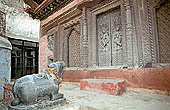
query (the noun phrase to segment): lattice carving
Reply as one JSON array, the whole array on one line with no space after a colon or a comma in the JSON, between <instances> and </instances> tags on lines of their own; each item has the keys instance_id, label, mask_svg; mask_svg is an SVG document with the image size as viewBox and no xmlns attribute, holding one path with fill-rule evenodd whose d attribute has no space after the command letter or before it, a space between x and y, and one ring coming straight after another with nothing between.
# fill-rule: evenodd
<instances>
[{"instance_id":1,"label":"lattice carving","mask_svg":"<svg viewBox=\"0 0 170 110\"><path fill-rule=\"evenodd\" d=\"M159 39L158 43L159 41L159 45L160 61L162 63L170 63L170 30L169 32L170 28L170 18L169 20L170 16L170 0L166 0L163 4L161 4L159 8L156 11L157 19L158 33Z\"/></svg>"},{"instance_id":2,"label":"lattice carving","mask_svg":"<svg viewBox=\"0 0 170 110\"><path fill-rule=\"evenodd\" d=\"M5 33L6 23L6 18L5 13L4 13L0 11L0 34L4 35L3 34Z\"/></svg>"},{"instance_id":3,"label":"lattice carving","mask_svg":"<svg viewBox=\"0 0 170 110\"><path fill-rule=\"evenodd\" d=\"M69 39L69 67L79 67L80 65L80 35L74 30L72 30L68 39Z\"/></svg>"},{"instance_id":4,"label":"lattice carving","mask_svg":"<svg viewBox=\"0 0 170 110\"><path fill-rule=\"evenodd\" d=\"M106 12L97 16L97 27L98 31L97 29L98 37L98 48L99 62L99 66L111 66L111 43L110 28L110 12Z\"/></svg>"},{"instance_id":5,"label":"lattice carving","mask_svg":"<svg viewBox=\"0 0 170 110\"><path fill-rule=\"evenodd\" d=\"M119 65L123 64L123 56L122 41L122 28L121 19L121 15L120 8L116 8L118 9L114 9L111 13L111 27L112 43L112 65Z\"/></svg>"},{"instance_id":6,"label":"lattice carving","mask_svg":"<svg viewBox=\"0 0 170 110\"><path fill-rule=\"evenodd\" d=\"M97 24L98 42L98 48L99 62L99 66L110 66L121 65L123 61L122 41L122 30L121 19L121 15L120 8L116 8L112 10L104 13L97 16Z\"/></svg>"},{"instance_id":7,"label":"lattice carving","mask_svg":"<svg viewBox=\"0 0 170 110\"><path fill-rule=\"evenodd\" d=\"M51 51L55 50L54 49L54 34L52 34L48 36L48 49Z\"/></svg>"}]
</instances>

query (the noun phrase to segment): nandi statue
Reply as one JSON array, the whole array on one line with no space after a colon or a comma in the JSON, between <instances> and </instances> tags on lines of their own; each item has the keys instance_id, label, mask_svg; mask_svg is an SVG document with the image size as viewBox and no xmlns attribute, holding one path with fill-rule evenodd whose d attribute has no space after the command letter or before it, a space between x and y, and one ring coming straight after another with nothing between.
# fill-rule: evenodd
<instances>
[{"instance_id":1,"label":"nandi statue","mask_svg":"<svg viewBox=\"0 0 170 110\"><path fill-rule=\"evenodd\" d=\"M34 104L38 102L40 100L55 100L60 98L61 97L58 92L59 90L59 84L61 83L62 79L63 69L65 65L66 64L62 61L58 61L60 62L52 63L49 65L48 66L48 70L44 70L38 74L28 75L20 78L16 80L13 86L13 90L14 98L16 98L12 101L11 105L14 106L18 105L21 103L26 105L30 104Z\"/></svg>"}]
</instances>

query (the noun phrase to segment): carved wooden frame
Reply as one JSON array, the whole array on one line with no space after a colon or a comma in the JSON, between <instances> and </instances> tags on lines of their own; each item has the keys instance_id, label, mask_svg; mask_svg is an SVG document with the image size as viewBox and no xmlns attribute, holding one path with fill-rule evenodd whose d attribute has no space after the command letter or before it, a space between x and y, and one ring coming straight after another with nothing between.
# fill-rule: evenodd
<instances>
[{"instance_id":1,"label":"carved wooden frame","mask_svg":"<svg viewBox=\"0 0 170 110\"><path fill-rule=\"evenodd\" d=\"M159 39L157 27L157 22L156 13L156 9L160 7L160 4L164 3L166 0L152 0L150 4L151 11L152 23L153 31L153 35L155 40L155 44L156 48L155 46L156 58L156 63L160 63L159 48L159 41L158 43Z\"/></svg>"},{"instance_id":2,"label":"carved wooden frame","mask_svg":"<svg viewBox=\"0 0 170 110\"><path fill-rule=\"evenodd\" d=\"M125 30L126 26L125 27L126 23L125 24L126 18L124 17L125 11L124 13L125 8L124 10L125 7L123 3L125 1L121 0L113 0L112 2L108 3L105 5L95 9L95 10L90 11L90 19L87 20L89 20L88 23L90 23L89 26L88 32L89 31L88 37L89 41L88 41L90 45L89 44L89 49L93 49L88 51L90 52L89 57L90 57L89 60L92 60L88 63L92 63L88 65L92 65L90 66L95 67L99 65L98 58L98 51L97 44L98 46L97 41L98 41L97 36L97 24L96 19L98 14L100 14L109 10L117 7L120 6L121 11L121 15L122 29L122 37L123 35L122 39L123 45L122 44L124 50L123 51L125 55L123 56L123 62L127 62L125 57L124 59L124 56L128 55L127 54L126 47L127 43L126 45L126 37L125 33L126 29ZM126 65L125 63L124 65Z\"/></svg>"},{"instance_id":3,"label":"carved wooden frame","mask_svg":"<svg viewBox=\"0 0 170 110\"><path fill-rule=\"evenodd\" d=\"M81 25L80 22L80 17L76 17L78 18L75 18L72 20L62 25L61 26L61 27L63 31L62 35L63 34L62 38L63 36L63 43L65 44L62 44L66 46L63 47L62 45L63 52L65 52L67 53L63 53L62 58L60 59L64 60L65 59L66 66L69 67L69 54L68 56L69 52L69 46L68 48L69 44L69 37L72 31L75 30L80 36L80 49L81 47L81 29L79 29L75 26L80 25ZM81 64L81 60L80 58L80 62ZM63 54L67 54L68 55L65 55ZM81 58L81 53L80 56Z\"/></svg>"}]
</instances>

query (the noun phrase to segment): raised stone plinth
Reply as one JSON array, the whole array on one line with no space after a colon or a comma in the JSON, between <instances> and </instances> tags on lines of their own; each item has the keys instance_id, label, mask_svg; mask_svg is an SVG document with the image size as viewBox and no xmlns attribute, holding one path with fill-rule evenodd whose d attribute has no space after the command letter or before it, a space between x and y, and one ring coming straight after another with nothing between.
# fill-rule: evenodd
<instances>
[{"instance_id":1,"label":"raised stone plinth","mask_svg":"<svg viewBox=\"0 0 170 110\"><path fill-rule=\"evenodd\" d=\"M58 98L60 99L52 100L47 100L39 101L39 102L35 104L27 105L22 104L15 106L8 106L8 110L41 110L41 109L45 110L49 108L50 107L59 106L63 106L66 102L66 98L63 97L63 94L58 94Z\"/></svg>"},{"instance_id":2,"label":"raised stone plinth","mask_svg":"<svg viewBox=\"0 0 170 110\"><path fill-rule=\"evenodd\" d=\"M80 82L80 90L84 90L96 92L101 93L113 95L122 95L126 90L126 81L124 80L107 79L81 79Z\"/></svg>"}]
</instances>

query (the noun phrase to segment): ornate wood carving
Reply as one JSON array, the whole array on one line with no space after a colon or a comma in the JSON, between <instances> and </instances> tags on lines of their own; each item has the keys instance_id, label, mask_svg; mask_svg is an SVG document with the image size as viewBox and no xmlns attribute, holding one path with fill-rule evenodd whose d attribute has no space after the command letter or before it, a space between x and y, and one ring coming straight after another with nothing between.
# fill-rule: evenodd
<instances>
[{"instance_id":1,"label":"ornate wood carving","mask_svg":"<svg viewBox=\"0 0 170 110\"><path fill-rule=\"evenodd\" d=\"M51 51L55 50L54 49L54 38L55 34L50 34L52 35L49 35L47 39L48 39L48 49Z\"/></svg>"},{"instance_id":2,"label":"ornate wood carving","mask_svg":"<svg viewBox=\"0 0 170 110\"><path fill-rule=\"evenodd\" d=\"M56 12L58 10L62 8L74 0L44 0L43 2L38 0L37 3L39 3L39 6L35 8L29 8L25 10L25 11L31 15L35 20L35 18L38 19L43 20L47 18L49 16ZM28 4L30 3L25 2Z\"/></svg>"},{"instance_id":3,"label":"ornate wood carving","mask_svg":"<svg viewBox=\"0 0 170 110\"><path fill-rule=\"evenodd\" d=\"M170 47L169 49L170 45L170 30L169 32L170 28L170 0L167 0L163 3L159 4L159 6L156 10L156 15L158 31L158 37L159 49L160 63L170 63Z\"/></svg>"},{"instance_id":4,"label":"ornate wood carving","mask_svg":"<svg viewBox=\"0 0 170 110\"><path fill-rule=\"evenodd\" d=\"M80 35L74 30L72 30L69 36L69 43L68 41L69 45L69 55L68 53L69 57L69 67L80 67Z\"/></svg>"},{"instance_id":5,"label":"ornate wood carving","mask_svg":"<svg viewBox=\"0 0 170 110\"><path fill-rule=\"evenodd\" d=\"M155 40L153 36L153 31L152 22L151 11L150 4L150 0L146 0L147 14L148 24L149 32L150 42L151 54L152 62L153 64L156 60L155 55L156 55L155 46Z\"/></svg>"},{"instance_id":6,"label":"ornate wood carving","mask_svg":"<svg viewBox=\"0 0 170 110\"><path fill-rule=\"evenodd\" d=\"M122 47L122 32L121 17L121 13L120 8L114 8L113 10L106 12L97 16L97 26L98 40L98 44L99 66L113 66L122 65L123 58Z\"/></svg>"},{"instance_id":7,"label":"ornate wood carving","mask_svg":"<svg viewBox=\"0 0 170 110\"><path fill-rule=\"evenodd\" d=\"M71 67L80 67L81 63L81 61L80 56L81 58L80 49L80 28L81 30L80 23L80 19L78 18L76 18L66 23L61 26L63 28L61 28L63 32L62 33L63 39L64 41L62 45L63 51L63 59L66 63L66 66Z\"/></svg>"},{"instance_id":8,"label":"ornate wood carving","mask_svg":"<svg viewBox=\"0 0 170 110\"><path fill-rule=\"evenodd\" d=\"M113 10L111 14L111 27L112 43L112 64L113 66L122 65L123 63L123 54L122 39L122 28L121 17L121 13L120 8L116 8L118 9Z\"/></svg>"},{"instance_id":9,"label":"ornate wood carving","mask_svg":"<svg viewBox=\"0 0 170 110\"><path fill-rule=\"evenodd\" d=\"M83 50L81 53L83 58L82 63L82 65L81 66L85 68L89 67L88 66L88 33L87 29L88 31L87 18L87 11L86 7L83 8L82 17L82 43L81 41Z\"/></svg>"},{"instance_id":10,"label":"ornate wood carving","mask_svg":"<svg viewBox=\"0 0 170 110\"><path fill-rule=\"evenodd\" d=\"M125 9L124 12L125 10L126 19L126 23L125 27L126 29L125 31L126 35L127 49L127 66L130 67L134 67L134 55L133 51L134 53L133 46L134 46L133 43L133 30L132 17L132 13L130 0L123 0L123 4Z\"/></svg>"},{"instance_id":11,"label":"ornate wood carving","mask_svg":"<svg viewBox=\"0 0 170 110\"><path fill-rule=\"evenodd\" d=\"M92 11L98 8L110 3L114 1L118 1L116 0L103 0L102 2L95 6L91 8L90 7L90 11Z\"/></svg>"},{"instance_id":12,"label":"ornate wood carving","mask_svg":"<svg viewBox=\"0 0 170 110\"><path fill-rule=\"evenodd\" d=\"M111 43L110 28L110 12L106 12L97 16L97 25L98 41L98 53L99 59L98 57L99 62L99 66L111 66Z\"/></svg>"}]
</instances>

